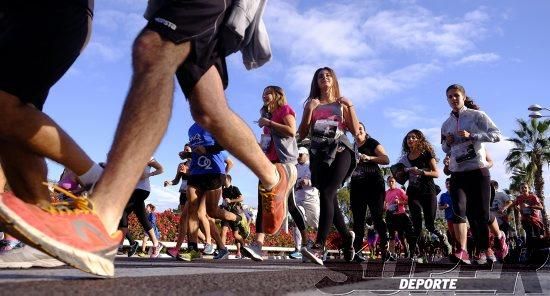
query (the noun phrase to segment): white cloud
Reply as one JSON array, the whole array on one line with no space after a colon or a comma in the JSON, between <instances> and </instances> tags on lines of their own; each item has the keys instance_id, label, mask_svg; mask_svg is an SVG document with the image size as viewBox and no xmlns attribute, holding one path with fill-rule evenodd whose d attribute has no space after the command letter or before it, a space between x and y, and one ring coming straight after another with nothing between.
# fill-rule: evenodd
<instances>
[{"instance_id":1,"label":"white cloud","mask_svg":"<svg viewBox=\"0 0 550 296\"><path fill-rule=\"evenodd\" d=\"M464 57L457 62L455 63L458 64L465 64L484 63L488 63L497 61L501 58L498 54L492 53L481 53L479 54L475 54Z\"/></svg>"},{"instance_id":2,"label":"white cloud","mask_svg":"<svg viewBox=\"0 0 550 296\"><path fill-rule=\"evenodd\" d=\"M110 62L115 62L126 58L130 55L131 47L133 41L141 29L145 26L146 22L144 18L140 14L133 12L126 12L118 10L97 10L94 17L92 38L84 54L93 58L99 57L105 61Z\"/></svg>"},{"instance_id":3,"label":"white cloud","mask_svg":"<svg viewBox=\"0 0 550 296\"><path fill-rule=\"evenodd\" d=\"M483 7L466 13L462 17L451 19L445 15L437 15L411 1L404 3L395 3L399 8L395 10L384 10L376 13L373 9L376 5L367 5L360 1L343 4L323 3L302 11L296 1L278 1L270 3L265 15L265 19L274 51L284 53L274 56L275 61L288 66L275 72L283 72L291 88L307 95L314 70L322 66L329 66L337 72L343 94L362 106L391 94L397 93L410 87L441 70L443 64L437 59L462 55L475 48L475 41L483 38L489 18ZM420 54L412 65L407 59L393 60L385 60L388 48Z\"/></svg>"},{"instance_id":4,"label":"white cloud","mask_svg":"<svg viewBox=\"0 0 550 296\"><path fill-rule=\"evenodd\" d=\"M463 18L452 21L446 15L436 16L430 11L419 6L409 6L403 9L382 11L365 21L362 27L365 34L377 45L383 48L387 47L410 51L424 52L428 49L428 54L435 53L442 56L456 56L476 47L474 41L484 36L487 30L486 28L489 18L488 14L481 8L467 13Z\"/></svg>"},{"instance_id":5,"label":"white cloud","mask_svg":"<svg viewBox=\"0 0 550 296\"><path fill-rule=\"evenodd\" d=\"M359 6L334 4L326 4L321 7L310 9L304 12L299 12L297 7L289 2L281 1L275 1L270 3L264 16L271 39L277 42L272 42L272 46L282 49L290 54L290 58L302 62L344 58L357 58L372 54L372 50L367 44L362 37L360 26L364 9Z\"/></svg>"},{"instance_id":6,"label":"white cloud","mask_svg":"<svg viewBox=\"0 0 550 296\"><path fill-rule=\"evenodd\" d=\"M174 209L178 207L179 203L179 192L175 191L177 189L171 188L167 188L152 184L151 187L151 193L149 197L146 201L146 203L151 203L155 205L160 212L161 212L167 209Z\"/></svg>"}]
</instances>

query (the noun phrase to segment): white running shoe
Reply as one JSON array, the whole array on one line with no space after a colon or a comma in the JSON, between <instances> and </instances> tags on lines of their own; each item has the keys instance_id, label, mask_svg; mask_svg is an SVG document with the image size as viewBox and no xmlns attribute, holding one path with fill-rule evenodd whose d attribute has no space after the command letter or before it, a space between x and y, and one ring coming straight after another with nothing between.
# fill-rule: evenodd
<instances>
[{"instance_id":1,"label":"white running shoe","mask_svg":"<svg viewBox=\"0 0 550 296\"><path fill-rule=\"evenodd\" d=\"M29 246L25 245L24 246L7 251L0 254L0 268L17 268L21 269L35 267L55 267L64 265L66 264L52 257Z\"/></svg>"}]
</instances>

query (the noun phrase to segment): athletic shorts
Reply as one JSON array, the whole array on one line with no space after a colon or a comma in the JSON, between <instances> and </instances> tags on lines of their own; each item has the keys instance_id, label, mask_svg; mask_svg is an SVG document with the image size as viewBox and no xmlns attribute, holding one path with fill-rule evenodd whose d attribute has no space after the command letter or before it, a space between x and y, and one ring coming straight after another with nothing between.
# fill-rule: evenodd
<instances>
[{"instance_id":1,"label":"athletic shorts","mask_svg":"<svg viewBox=\"0 0 550 296\"><path fill-rule=\"evenodd\" d=\"M190 175L188 178L188 186L191 186L201 191L208 191L213 190L220 189L225 182L225 174L202 174L200 175Z\"/></svg>"},{"instance_id":2,"label":"athletic shorts","mask_svg":"<svg viewBox=\"0 0 550 296\"><path fill-rule=\"evenodd\" d=\"M91 22L91 10L79 1L58 0L60 1L34 1L30 3L23 1L5 1L10 3L0 4L0 90L4 91L19 98L23 103L34 105L37 109L42 110L50 89L67 71L79 55L85 44L90 34L89 26Z\"/></svg>"},{"instance_id":3,"label":"athletic shorts","mask_svg":"<svg viewBox=\"0 0 550 296\"><path fill-rule=\"evenodd\" d=\"M223 220L221 221L221 225L222 227L226 226L233 231L238 231L239 229L237 223L234 221L227 221Z\"/></svg>"},{"instance_id":4,"label":"athletic shorts","mask_svg":"<svg viewBox=\"0 0 550 296\"><path fill-rule=\"evenodd\" d=\"M158 0L150 0L147 12L148 23L146 29L154 31L163 37L177 44L191 41L191 51L188 57L177 70L176 75L181 88L187 98L191 97L193 88L209 68L215 66L221 77L224 89L228 86L228 79L225 56L220 39L219 31L227 12L231 5L231 0L164 0L159 4Z\"/></svg>"}]
</instances>

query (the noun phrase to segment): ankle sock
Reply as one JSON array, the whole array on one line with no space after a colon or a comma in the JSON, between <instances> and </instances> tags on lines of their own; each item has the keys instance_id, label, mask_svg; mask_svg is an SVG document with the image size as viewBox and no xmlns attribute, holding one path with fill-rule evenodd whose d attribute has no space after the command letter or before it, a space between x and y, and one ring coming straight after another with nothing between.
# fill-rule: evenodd
<instances>
[{"instance_id":1,"label":"ankle sock","mask_svg":"<svg viewBox=\"0 0 550 296\"><path fill-rule=\"evenodd\" d=\"M78 176L78 177L82 183L86 186L95 184L99 179L101 176L103 172L103 168L96 163L94 162L92 166L87 172L82 175Z\"/></svg>"}]
</instances>

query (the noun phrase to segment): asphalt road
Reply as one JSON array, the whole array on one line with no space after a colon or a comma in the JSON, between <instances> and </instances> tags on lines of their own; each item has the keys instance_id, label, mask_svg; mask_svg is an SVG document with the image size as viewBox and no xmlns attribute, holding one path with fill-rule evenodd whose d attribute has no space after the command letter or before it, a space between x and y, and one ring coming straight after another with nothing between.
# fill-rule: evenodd
<instances>
[{"instance_id":1,"label":"asphalt road","mask_svg":"<svg viewBox=\"0 0 550 296\"><path fill-rule=\"evenodd\" d=\"M408 295L417 285L422 289L426 289L437 281L441 282L440 289L419 291L421 295L451 295L464 293L470 295L505 294L523 295L527 292L537 294L550 295L550 266L521 265L465 266L456 266L449 262L415 265L406 260L384 264L378 261L369 262L361 264L348 264L338 260L332 261L323 267L297 260L286 259L255 262L247 259L215 260L203 259L191 262L176 261L170 258L147 259L136 257L116 257L116 276L112 279L100 279L69 267L46 268L34 268L23 270L0 270L0 295L157 295L321 295L334 294L373 295L377 294ZM407 283L407 288L398 289ZM418 285L419 280L427 284ZM454 289L450 284L454 279Z\"/></svg>"}]
</instances>

